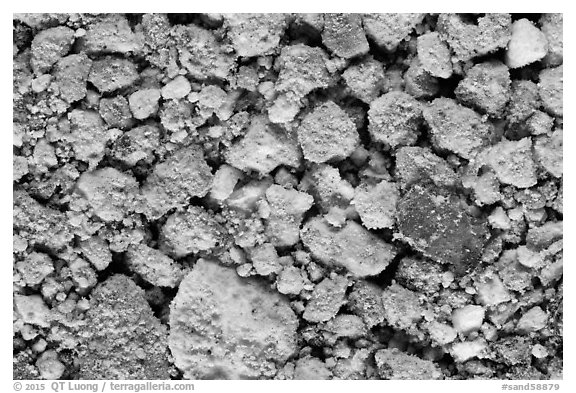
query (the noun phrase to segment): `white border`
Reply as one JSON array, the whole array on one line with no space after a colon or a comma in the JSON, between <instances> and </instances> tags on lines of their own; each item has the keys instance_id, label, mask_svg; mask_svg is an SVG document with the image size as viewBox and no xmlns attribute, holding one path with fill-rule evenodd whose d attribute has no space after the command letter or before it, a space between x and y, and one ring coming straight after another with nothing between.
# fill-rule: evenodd
<instances>
[{"instance_id":1,"label":"white border","mask_svg":"<svg viewBox=\"0 0 576 393\"><path fill-rule=\"evenodd\" d=\"M286 2L268 1L211 1L207 2L157 1L152 3L99 0L91 2L30 0L23 2L8 1L2 3L2 52L4 59L1 64L2 70L2 121L0 167L1 184L6 187L1 194L1 249L4 261L0 265L2 281L1 290L1 310L7 319L1 326L1 341L3 350L1 358L2 384L6 391L12 391L11 326L7 320L11 313L12 297L11 288L12 266L10 253L12 248L12 193L8 188L12 178L12 125L10 120L12 111L12 79L11 62L8 58L12 53L11 14L21 12L168 12L318 12L423 12L564 12L564 64L566 64L564 76L564 107L568 109L564 119L565 124L564 143L566 147L564 157L565 178L564 191L566 224L564 230L566 242L565 251L566 264L564 274L569 280L564 289L565 302L564 307L564 354L564 381L558 381L562 386L561 391L575 391L574 337L570 334L575 331L574 318L574 248L572 242L574 231L571 225L574 221L574 209L571 204L574 200L574 176L570 170L575 167L573 151L575 134L572 110L574 102L574 77L570 71L574 65L574 43L569 37L576 37L572 7L563 1L524 1L514 4L501 0L485 0L480 2L450 1L362 1L354 0L346 1L315 2L311 0L291 0ZM198 381L196 391L228 389L253 392L274 390L279 392L299 390L304 391L326 388L337 391L359 388L363 391L375 391L403 389L408 391L445 392L481 392L500 391L501 383L518 383L522 381L429 381L424 383L416 381L332 381L328 382L298 381L274 382L266 381L250 382Z\"/></svg>"}]
</instances>

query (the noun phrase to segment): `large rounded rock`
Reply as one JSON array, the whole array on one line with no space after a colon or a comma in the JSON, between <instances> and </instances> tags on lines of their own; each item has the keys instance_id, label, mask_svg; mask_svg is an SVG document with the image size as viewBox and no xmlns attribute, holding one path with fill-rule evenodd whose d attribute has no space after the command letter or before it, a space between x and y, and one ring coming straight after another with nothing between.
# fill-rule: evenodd
<instances>
[{"instance_id":1,"label":"large rounded rock","mask_svg":"<svg viewBox=\"0 0 576 393\"><path fill-rule=\"evenodd\" d=\"M250 379L271 378L296 351L296 331L298 322L286 299L277 293L270 290L262 283L256 280L244 279L238 276L235 270L220 265L216 262L200 259L181 284L178 293L171 304L169 345L176 365L188 379Z\"/></svg>"}]
</instances>

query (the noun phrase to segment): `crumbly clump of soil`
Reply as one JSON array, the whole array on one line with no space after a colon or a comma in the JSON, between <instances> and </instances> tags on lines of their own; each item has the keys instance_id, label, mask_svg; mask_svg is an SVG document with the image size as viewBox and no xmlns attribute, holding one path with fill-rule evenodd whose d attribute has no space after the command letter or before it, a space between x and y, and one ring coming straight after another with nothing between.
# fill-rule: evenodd
<instances>
[{"instance_id":1,"label":"crumbly clump of soil","mask_svg":"<svg viewBox=\"0 0 576 393\"><path fill-rule=\"evenodd\" d=\"M563 14L339 14L81 14L14 14L13 20L13 379L162 379L446 379L562 379L563 371Z\"/></svg>"}]
</instances>

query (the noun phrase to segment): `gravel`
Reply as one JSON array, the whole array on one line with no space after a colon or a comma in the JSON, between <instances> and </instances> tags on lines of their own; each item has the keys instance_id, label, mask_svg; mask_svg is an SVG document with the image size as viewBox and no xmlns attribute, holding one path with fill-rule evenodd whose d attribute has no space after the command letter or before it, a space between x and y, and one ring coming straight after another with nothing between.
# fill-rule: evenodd
<instances>
[{"instance_id":1,"label":"gravel","mask_svg":"<svg viewBox=\"0 0 576 393\"><path fill-rule=\"evenodd\" d=\"M494 380L562 379L563 365L563 14L14 14L13 19L13 379L125 380L214 379L391 379Z\"/></svg>"}]
</instances>

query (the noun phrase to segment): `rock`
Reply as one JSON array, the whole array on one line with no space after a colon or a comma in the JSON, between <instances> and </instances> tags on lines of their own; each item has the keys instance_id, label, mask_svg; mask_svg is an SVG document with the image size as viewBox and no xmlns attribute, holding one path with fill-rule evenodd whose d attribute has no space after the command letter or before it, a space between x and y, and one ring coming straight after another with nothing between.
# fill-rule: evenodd
<instances>
[{"instance_id":1,"label":"rock","mask_svg":"<svg viewBox=\"0 0 576 393\"><path fill-rule=\"evenodd\" d=\"M543 286L548 287L556 284L563 276L563 258L558 258L556 261L545 267L541 270L538 276Z\"/></svg>"},{"instance_id":2,"label":"rock","mask_svg":"<svg viewBox=\"0 0 576 393\"><path fill-rule=\"evenodd\" d=\"M161 93L162 97L167 100L172 99L177 100L186 97L190 93L191 89L190 83L185 76L180 75L175 78L169 82L162 88Z\"/></svg>"},{"instance_id":3,"label":"rock","mask_svg":"<svg viewBox=\"0 0 576 393\"><path fill-rule=\"evenodd\" d=\"M85 316L86 325L82 326L80 334L81 342L77 350L78 377L84 379L169 379L170 366L167 342L167 330L154 315L144 296L144 291L125 275L114 275L100 284L91 292L90 307Z\"/></svg>"},{"instance_id":4,"label":"rock","mask_svg":"<svg viewBox=\"0 0 576 393\"><path fill-rule=\"evenodd\" d=\"M149 217L155 219L167 213L172 208L185 206L189 197L202 197L206 195L210 188L213 176L210 168L204 159L203 153L199 146L191 145L177 150L163 160L156 164L152 172L147 178L141 189L142 194L146 202L145 214Z\"/></svg>"},{"instance_id":5,"label":"rock","mask_svg":"<svg viewBox=\"0 0 576 393\"><path fill-rule=\"evenodd\" d=\"M432 321L427 327L429 333L432 340L439 345L443 346L449 344L454 341L457 337L457 333L455 329L451 326L446 324L435 321Z\"/></svg>"},{"instance_id":6,"label":"rock","mask_svg":"<svg viewBox=\"0 0 576 393\"><path fill-rule=\"evenodd\" d=\"M542 250L548 247L554 242L563 238L563 221L550 221L540 226L529 228L526 238L526 245L535 250Z\"/></svg>"},{"instance_id":7,"label":"rock","mask_svg":"<svg viewBox=\"0 0 576 393\"><path fill-rule=\"evenodd\" d=\"M297 319L284 297L267 289L265 285L257 280L240 278L233 269L222 267L217 262L200 259L179 286L179 290L170 307L170 332L169 345L176 365L187 379L252 379L273 377L277 371L297 350L296 339Z\"/></svg>"},{"instance_id":8,"label":"rock","mask_svg":"<svg viewBox=\"0 0 576 393\"><path fill-rule=\"evenodd\" d=\"M86 172L81 175L76 185L77 192L87 201L89 206L92 208L93 214L105 222L122 221L126 214L136 209L136 198L138 194L138 184L134 178L130 175L123 173L112 167L107 167L90 172Z\"/></svg>"},{"instance_id":9,"label":"rock","mask_svg":"<svg viewBox=\"0 0 576 393\"><path fill-rule=\"evenodd\" d=\"M275 248L272 244L268 243L263 244L258 246L251 250L250 255L253 267L258 275L266 276L272 274L278 274L283 269L279 262L279 258Z\"/></svg>"},{"instance_id":10,"label":"rock","mask_svg":"<svg viewBox=\"0 0 576 393\"><path fill-rule=\"evenodd\" d=\"M488 349L486 343L483 339L475 339L477 340L470 341L458 342L453 344L450 350L450 354L453 356L454 360L458 363L463 363L473 358L481 358L485 357L487 349Z\"/></svg>"},{"instance_id":11,"label":"rock","mask_svg":"<svg viewBox=\"0 0 576 393\"><path fill-rule=\"evenodd\" d=\"M539 306L535 306L523 314L516 326L516 329L521 332L528 333L537 331L542 329L546 327L548 320L548 316Z\"/></svg>"},{"instance_id":12,"label":"rock","mask_svg":"<svg viewBox=\"0 0 576 393\"><path fill-rule=\"evenodd\" d=\"M45 328L48 328L53 318L52 312L44 302L40 295L31 295L27 296L19 295L14 295L14 304L17 315L21 318L24 323L30 324Z\"/></svg>"},{"instance_id":13,"label":"rock","mask_svg":"<svg viewBox=\"0 0 576 393\"><path fill-rule=\"evenodd\" d=\"M466 335L478 330L482 325L484 318L485 313L485 309L481 306L473 305L468 305L461 308L457 309L452 312L452 323L456 331L462 334Z\"/></svg>"},{"instance_id":14,"label":"rock","mask_svg":"<svg viewBox=\"0 0 576 393\"><path fill-rule=\"evenodd\" d=\"M283 269L279 274L276 282L277 290L281 293L287 295L297 295L303 290L306 283L306 279L304 274L299 268L292 266L288 266Z\"/></svg>"},{"instance_id":15,"label":"rock","mask_svg":"<svg viewBox=\"0 0 576 393\"><path fill-rule=\"evenodd\" d=\"M69 14L61 13L15 13L13 16L15 21L21 22L32 28L39 29L45 29L55 25L61 24L65 24L71 16Z\"/></svg>"},{"instance_id":16,"label":"rock","mask_svg":"<svg viewBox=\"0 0 576 393\"><path fill-rule=\"evenodd\" d=\"M563 116L563 65L555 68L545 69L540 72L540 81L538 84L540 98L546 111L555 116Z\"/></svg>"},{"instance_id":17,"label":"rock","mask_svg":"<svg viewBox=\"0 0 576 393\"><path fill-rule=\"evenodd\" d=\"M103 59L94 61L89 75L88 79L101 93L106 93L125 88L134 84L139 77L136 66L132 61L125 59L112 57L108 56Z\"/></svg>"},{"instance_id":18,"label":"rock","mask_svg":"<svg viewBox=\"0 0 576 393\"><path fill-rule=\"evenodd\" d=\"M205 252L209 252L223 245L224 237L224 229L216 220L214 216L203 208L198 206L189 206L187 210L183 212L177 212L169 216L161 230L161 242L163 251L175 258L181 258L193 253Z\"/></svg>"},{"instance_id":19,"label":"rock","mask_svg":"<svg viewBox=\"0 0 576 393\"><path fill-rule=\"evenodd\" d=\"M384 86L384 75L383 64L375 60L371 57L368 57L357 64L350 65L344 72L342 76L353 95L366 103L370 103L377 98Z\"/></svg>"},{"instance_id":20,"label":"rock","mask_svg":"<svg viewBox=\"0 0 576 393\"><path fill-rule=\"evenodd\" d=\"M548 65L555 66L559 65L563 63L563 13L550 13L542 15L539 22L541 27L540 29L544 34L548 43L548 52L544 60Z\"/></svg>"},{"instance_id":21,"label":"rock","mask_svg":"<svg viewBox=\"0 0 576 393\"><path fill-rule=\"evenodd\" d=\"M99 108L99 114L106 123L106 124L112 128L127 129L133 124L133 120L129 105L128 100L122 96L116 96L111 98L106 98L104 97L100 99Z\"/></svg>"},{"instance_id":22,"label":"rock","mask_svg":"<svg viewBox=\"0 0 576 393\"><path fill-rule=\"evenodd\" d=\"M335 379L350 380L363 380L367 378L366 374L374 372L373 371L372 367L367 366L368 359L372 357L371 351L365 348L360 348L362 349L353 350L351 355L347 358L338 359L334 368L332 369Z\"/></svg>"},{"instance_id":23,"label":"rock","mask_svg":"<svg viewBox=\"0 0 576 393\"><path fill-rule=\"evenodd\" d=\"M65 365L59 361L56 351L52 350L47 351L43 352L36 362L36 366L40 372L40 376L44 379L51 380L59 380L64 373L66 369Z\"/></svg>"},{"instance_id":24,"label":"rock","mask_svg":"<svg viewBox=\"0 0 576 393\"><path fill-rule=\"evenodd\" d=\"M534 146L534 156L537 162L549 173L554 177L558 178L562 178L563 174L563 130L560 129L553 132L551 136L546 136L536 139Z\"/></svg>"},{"instance_id":25,"label":"rock","mask_svg":"<svg viewBox=\"0 0 576 393\"><path fill-rule=\"evenodd\" d=\"M194 24L187 24L185 25L178 25L172 29L171 34L175 39L178 50L178 58L180 63L188 72L192 78L197 79L204 80L208 78L218 78L223 79L227 77L234 64L234 58L231 54L226 52L211 30L204 29Z\"/></svg>"},{"instance_id":26,"label":"rock","mask_svg":"<svg viewBox=\"0 0 576 393\"><path fill-rule=\"evenodd\" d=\"M273 104L268 110L268 117L271 122L275 124L283 124L291 122L296 116L300 110L300 101L296 99L290 99L288 95L282 94L277 97Z\"/></svg>"},{"instance_id":27,"label":"rock","mask_svg":"<svg viewBox=\"0 0 576 393\"><path fill-rule=\"evenodd\" d=\"M510 97L510 88L511 82L508 68L503 64L499 62L486 62L475 65L467 72L466 76L458 85L455 91L455 94L458 100L465 105L471 106L483 113L496 117L502 117Z\"/></svg>"},{"instance_id":28,"label":"rock","mask_svg":"<svg viewBox=\"0 0 576 393\"><path fill-rule=\"evenodd\" d=\"M443 375L438 366L431 361L421 359L415 356L404 353L394 348L392 349L383 349L376 352L375 359L379 374L382 379L395 380L420 380L441 379Z\"/></svg>"},{"instance_id":29,"label":"rock","mask_svg":"<svg viewBox=\"0 0 576 393\"><path fill-rule=\"evenodd\" d=\"M26 239L31 246L42 246L54 251L57 251L65 247L73 238L72 228L67 219L66 215L57 210L42 205L28 195L26 192L16 190L13 195L13 227L15 232Z\"/></svg>"},{"instance_id":30,"label":"rock","mask_svg":"<svg viewBox=\"0 0 576 393\"><path fill-rule=\"evenodd\" d=\"M33 155L34 161L37 166L45 168L50 168L54 167L58 165L58 160L55 154L54 148L45 138L41 138L43 139L38 140L34 149Z\"/></svg>"},{"instance_id":31,"label":"rock","mask_svg":"<svg viewBox=\"0 0 576 393\"><path fill-rule=\"evenodd\" d=\"M332 372L328 368L324 362L319 359L315 357L310 356L306 356L306 357L298 359L294 371L294 380L327 380L332 378Z\"/></svg>"},{"instance_id":32,"label":"rock","mask_svg":"<svg viewBox=\"0 0 576 393\"><path fill-rule=\"evenodd\" d=\"M506 64L511 68L519 68L525 66L541 59L547 54L548 44L546 37L532 22L527 19L520 19L513 23L511 29L511 36L506 53Z\"/></svg>"},{"instance_id":33,"label":"rock","mask_svg":"<svg viewBox=\"0 0 576 393\"><path fill-rule=\"evenodd\" d=\"M406 190L413 184L420 182L432 181L437 187L452 186L456 184L458 180L457 175L447 162L430 151L429 149L415 146L402 147L396 151L396 175L401 188Z\"/></svg>"},{"instance_id":34,"label":"rock","mask_svg":"<svg viewBox=\"0 0 576 393\"><path fill-rule=\"evenodd\" d=\"M528 338L521 336L507 336L502 338L492 345L492 356L498 361L509 366L517 365L521 365L525 366L531 363L530 342Z\"/></svg>"},{"instance_id":35,"label":"rock","mask_svg":"<svg viewBox=\"0 0 576 393\"><path fill-rule=\"evenodd\" d=\"M294 245L300 240L300 226L305 212L309 210L313 204L313 198L309 194L294 190L284 188L278 185L271 185L266 191L266 199L270 207L270 215L267 220L266 227L267 234L272 244L278 247L285 247Z\"/></svg>"},{"instance_id":36,"label":"rock","mask_svg":"<svg viewBox=\"0 0 576 393\"><path fill-rule=\"evenodd\" d=\"M25 157L14 155L13 158L13 181L15 182L19 181L22 177L29 173L29 170L28 161Z\"/></svg>"},{"instance_id":37,"label":"rock","mask_svg":"<svg viewBox=\"0 0 576 393\"><path fill-rule=\"evenodd\" d=\"M532 144L530 138L525 138L518 141L510 141L504 140L486 150L486 157L483 161L487 163L494 171L499 181L505 184L510 184L519 188L527 188L535 185L537 181L535 165L532 156Z\"/></svg>"},{"instance_id":38,"label":"rock","mask_svg":"<svg viewBox=\"0 0 576 393\"><path fill-rule=\"evenodd\" d=\"M260 80L257 72L255 67L251 66L240 66L237 72L235 80L236 86L247 90L253 92L258 89ZM269 87L269 84L265 85Z\"/></svg>"},{"instance_id":39,"label":"rock","mask_svg":"<svg viewBox=\"0 0 576 393\"><path fill-rule=\"evenodd\" d=\"M143 244L132 245L127 249L126 258L128 264L133 270L151 284L157 286L173 288L179 284L183 277L183 272L180 266L176 264L173 260L158 250L149 247Z\"/></svg>"},{"instance_id":40,"label":"rock","mask_svg":"<svg viewBox=\"0 0 576 393\"><path fill-rule=\"evenodd\" d=\"M310 220L303 227L300 234L303 243L310 251L314 258L328 266L337 266L346 268L349 272L358 277L377 275L385 269L396 254L394 247L380 239L353 221L348 221L342 229L331 228L323 219L317 217Z\"/></svg>"},{"instance_id":41,"label":"rock","mask_svg":"<svg viewBox=\"0 0 576 393\"><path fill-rule=\"evenodd\" d=\"M535 344L532 348L531 355L538 359L542 359L546 358L549 354L548 350L543 346L540 344Z\"/></svg>"},{"instance_id":42,"label":"rock","mask_svg":"<svg viewBox=\"0 0 576 393\"><path fill-rule=\"evenodd\" d=\"M111 154L113 157L129 167L134 167L139 161L150 163L155 157L154 152L159 148L160 144L161 133L158 126L151 124L146 124L132 129L122 134L114 143L111 150Z\"/></svg>"},{"instance_id":43,"label":"rock","mask_svg":"<svg viewBox=\"0 0 576 393\"><path fill-rule=\"evenodd\" d=\"M253 180L233 191L227 199L225 205L234 210L242 212L246 214L251 214L258 210L260 206L269 208L269 205L266 205L260 201L264 198L268 189L272 184L272 180L269 178L265 178L261 180Z\"/></svg>"},{"instance_id":44,"label":"rock","mask_svg":"<svg viewBox=\"0 0 576 393\"><path fill-rule=\"evenodd\" d=\"M432 32L419 36L417 39L417 46L418 58L423 68L433 76L445 79L449 78L452 74L452 64L450 51L447 44L442 40L437 32Z\"/></svg>"},{"instance_id":45,"label":"rock","mask_svg":"<svg viewBox=\"0 0 576 393\"><path fill-rule=\"evenodd\" d=\"M324 322L334 318L343 304L348 283L347 279L341 276L337 276L333 278L326 278L315 286L310 299L304 311L303 318L308 321L313 323Z\"/></svg>"},{"instance_id":46,"label":"rock","mask_svg":"<svg viewBox=\"0 0 576 393\"><path fill-rule=\"evenodd\" d=\"M321 207L324 212L328 212L332 206L336 206L344 209L354 197L354 189L348 181L342 179L339 170L329 165L322 164L312 166L312 168L306 172L300 183L300 189L309 193L314 196L316 203Z\"/></svg>"},{"instance_id":47,"label":"rock","mask_svg":"<svg viewBox=\"0 0 576 393\"><path fill-rule=\"evenodd\" d=\"M507 290L519 292L523 293L532 287L532 283L533 273L531 269L524 266L518 262L518 253L516 249L505 250L501 255L495 266L498 270L498 274Z\"/></svg>"},{"instance_id":48,"label":"rock","mask_svg":"<svg viewBox=\"0 0 576 393\"><path fill-rule=\"evenodd\" d=\"M76 292L81 295L85 295L98 283L98 279L96 274L94 270L88 262L81 258L75 258L70 262L68 264L70 270L72 281L76 288Z\"/></svg>"},{"instance_id":49,"label":"rock","mask_svg":"<svg viewBox=\"0 0 576 393\"><path fill-rule=\"evenodd\" d=\"M31 49L32 53L31 64L32 68L37 75L47 72L57 61L68 54L72 47L74 40L74 30L64 26L59 26L41 30L34 37L31 44Z\"/></svg>"},{"instance_id":50,"label":"rock","mask_svg":"<svg viewBox=\"0 0 576 393\"><path fill-rule=\"evenodd\" d=\"M90 24L81 40L81 47L87 52L92 54L109 53L118 53L123 54L139 52L142 48L142 39L132 32L127 20L123 16L115 15L101 21Z\"/></svg>"},{"instance_id":51,"label":"rock","mask_svg":"<svg viewBox=\"0 0 576 393\"><path fill-rule=\"evenodd\" d=\"M377 45L384 48L388 51L394 51L396 48L424 18L424 14L414 13L380 13L362 14L362 23L367 36L371 38Z\"/></svg>"},{"instance_id":52,"label":"rock","mask_svg":"<svg viewBox=\"0 0 576 393\"><path fill-rule=\"evenodd\" d=\"M499 304L507 302L511 300L511 295L507 288L504 285L498 275L492 274L480 280L475 285L477 292L477 302L484 306L495 306Z\"/></svg>"},{"instance_id":53,"label":"rock","mask_svg":"<svg viewBox=\"0 0 576 393\"><path fill-rule=\"evenodd\" d=\"M226 160L230 165L246 172L253 170L263 174L267 174L278 166L283 165L294 167L298 167L302 156L295 137L289 135L282 129L277 126L271 125L263 117L255 117L252 121L246 134L241 140L233 144L225 154Z\"/></svg>"},{"instance_id":54,"label":"rock","mask_svg":"<svg viewBox=\"0 0 576 393\"><path fill-rule=\"evenodd\" d=\"M141 120L145 119L151 116L155 115L159 107L158 102L161 96L160 90L156 89L142 89L130 95L129 99L129 106L134 118Z\"/></svg>"},{"instance_id":55,"label":"rock","mask_svg":"<svg viewBox=\"0 0 576 393\"><path fill-rule=\"evenodd\" d=\"M474 200L475 204L479 206L488 205L498 202L502 199L502 195L500 192L500 183L493 171L487 171L479 176L463 176L461 180L463 186L472 190L473 190L475 199Z\"/></svg>"},{"instance_id":56,"label":"rock","mask_svg":"<svg viewBox=\"0 0 576 393\"><path fill-rule=\"evenodd\" d=\"M251 14L243 13L241 14L224 14L224 23L228 30L228 35L238 56L245 57L250 57L266 55L277 47L286 27L286 16L280 13L268 14Z\"/></svg>"},{"instance_id":57,"label":"rock","mask_svg":"<svg viewBox=\"0 0 576 393\"><path fill-rule=\"evenodd\" d=\"M368 119L369 123L368 130L375 141L385 143L389 145L393 148L403 145L411 145L415 143L419 133L418 128L422 121L422 109L420 103L406 93L400 92L389 92L371 102L368 114Z\"/></svg>"},{"instance_id":58,"label":"rock","mask_svg":"<svg viewBox=\"0 0 576 393\"><path fill-rule=\"evenodd\" d=\"M494 228L505 230L511 229L511 223L509 218L506 213L502 208L503 207L497 206L488 218L489 224Z\"/></svg>"},{"instance_id":59,"label":"rock","mask_svg":"<svg viewBox=\"0 0 576 393\"><path fill-rule=\"evenodd\" d=\"M430 128L433 144L437 149L450 151L466 159L472 159L482 148L488 144L492 135L492 130L489 124L485 122L477 113L470 109L457 104L454 100L446 98L437 98L428 106L424 108L423 113L424 118Z\"/></svg>"},{"instance_id":60,"label":"rock","mask_svg":"<svg viewBox=\"0 0 576 393\"><path fill-rule=\"evenodd\" d=\"M283 47L275 65L279 71L278 79L275 84L275 89L278 91L296 99L302 98L312 91L318 88L324 88L328 86L331 80L330 76L326 67L327 55L319 48L301 44Z\"/></svg>"},{"instance_id":61,"label":"rock","mask_svg":"<svg viewBox=\"0 0 576 393\"><path fill-rule=\"evenodd\" d=\"M363 182L356 188L353 203L357 212L360 216L363 225L368 229L390 228L394 225L396 213L396 205L400 196L396 183L390 182L384 180L374 186Z\"/></svg>"},{"instance_id":62,"label":"rock","mask_svg":"<svg viewBox=\"0 0 576 393\"><path fill-rule=\"evenodd\" d=\"M112 261L112 254L110 250L107 242L102 238L98 236L93 236L88 239L80 242L79 247L84 257L99 271L105 270Z\"/></svg>"},{"instance_id":63,"label":"rock","mask_svg":"<svg viewBox=\"0 0 576 393\"><path fill-rule=\"evenodd\" d=\"M423 317L423 309L420 304L419 294L407 289L398 284L394 283L382 291L382 303L384 311L384 316L387 323L394 328L405 330L414 329L416 325Z\"/></svg>"},{"instance_id":64,"label":"rock","mask_svg":"<svg viewBox=\"0 0 576 393\"><path fill-rule=\"evenodd\" d=\"M478 19L476 23L468 23L463 19L467 16L456 14L440 14L438 18L437 29L442 37L449 45L455 56L456 60L463 61L467 61L475 57L485 55L507 46L511 36L511 15L500 13L488 13Z\"/></svg>"},{"instance_id":65,"label":"rock","mask_svg":"<svg viewBox=\"0 0 576 393\"><path fill-rule=\"evenodd\" d=\"M455 271L461 272L478 262L484 245L488 239L489 234L484 222L471 217L461 205L455 194L441 189L433 189L429 186L414 185L398 203L397 223L401 238L426 256L439 263L450 264Z\"/></svg>"},{"instance_id":66,"label":"rock","mask_svg":"<svg viewBox=\"0 0 576 393\"><path fill-rule=\"evenodd\" d=\"M42 74L33 80L31 84L32 91L36 93L40 93L44 91L49 87L52 80L52 76L49 74Z\"/></svg>"},{"instance_id":67,"label":"rock","mask_svg":"<svg viewBox=\"0 0 576 393\"><path fill-rule=\"evenodd\" d=\"M106 144L110 138L110 133L107 132L103 121L97 112L89 110L74 109L67 115L70 121L71 133L64 137L72 146L76 159L87 162L90 169L94 169L104 156Z\"/></svg>"},{"instance_id":68,"label":"rock","mask_svg":"<svg viewBox=\"0 0 576 393\"><path fill-rule=\"evenodd\" d=\"M409 257L405 257L400 262L397 269L395 277L396 280L405 287L411 290L432 295L438 291L442 283L442 275L443 271L440 265L426 259Z\"/></svg>"},{"instance_id":69,"label":"rock","mask_svg":"<svg viewBox=\"0 0 576 393\"><path fill-rule=\"evenodd\" d=\"M531 116L537 111L541 104L538 87L534 82L525 80L514 80L511 85L511 94L508 106L506 111L509 123L516 125L521 125Z\"/></svg>"},{"instance_id":70,"label":"rock","mask_svg":"<svg viewBox=\"0 0 576 393\"><path fill-rule=\"evenodd\" d=\"M526 127L530 134L534 136L541 135L550 134L554 123L554 119L549 115L541 111L536 111L526 120Z\"/></svg>"},{"instance_id":71,"label":"rock","mask_svg":"<svg viewBox=\"0 0 576 393\"><path fill-rule=\"evenodd\" d=\"M331 100L314 109L314 111L305 116L297 130L298 136L298 140L302 149L304 158L312 162L319 163L323 163L329 161L341 161L350 155L355 149L359 143L359 137L354 124L345 112Z\"/></svg>"},{"instance_id":72,"label":"rock","mask_svg":"<svg viewBox=\"0 0 576 393\"><path fill-rule=\"evenodd\" d=\"M322 33L322 41L327 48L337 56L348 59L366 54L370 49L362 28L362 20L359 14L337 14L329 13L324 15L324 29Z\"/></svg>"},{"instance_id":73,"label":"rock","mask_svg":"<svg viewBox=\"0 0 576 393\"><path fill-rule=\"evenodd\" d=\"M337 339L342 338L357 339L367 335L366 327L362 319L356 315L346 314L338 314L324 325L323 331L330 334L330 343L334 342L335 343Z\"/></svg>"},{"instance_id":74,"label":"rock","mask_svg":"<svg viewBox=\"0 0 576 393\"><path fill-rule=\"evenodd\" d=\"M224 164L219 167L214 176L210 193L211 197L220 202L225 201L234 191L236 185L243 177L243 173L239 170L227 164Z\"/></svg>"},{"instance_id":75,"label":"rock","mask_svg":"<svg viewBox=\"0 0 576 393\"><path fill-rule=\"evenodd\" d=\"M24 281L29 286L39 285L44 279L54 271L53 261L47 254L36 252L32 252L22 261L16 262L16 269Z\"/></svg>"},{"instance_id":76,"label":"rock","mask_svg":"<svg viewBox=\"0 0 576 393\"><path fill-rule=\"evenodd\" d=\"M86 82L91 68L92 62L84 53L67 56L59 59L54 68L53 76L54 80L53 85L57 87L60 97L69 104L83 99L87 93Z\"/></svg>"},{"instance_id":77,"label":"rock","mask_svg":"<svg viewBox=\"0 0 576 393\"><path fill-rule=\"evenodd\" d=\"M382 290L376 285L363 280L357 281L348 297L348 306L353 313L360 316L368 328L371 328L383 322L385 318L385 313L382 301Z\"/></svg>"},{"instance_id":78,"label":"rock","mask_svg":"<svg viewBox=\"0 0 576 393\"><path fill-rule=\"evenodd\" d=\"M227 92L215 85L208 85L203 87L199 94L193 93L196 97L194 100L198 109L200 116L204 118L208 118L214 114L220 119L224 121L230 119L233 113L234 105L235 101L239 94L235 92Z\"/></svg>"},{"instance_id":79,"label":"rock","mask_svg":"<svg viewBox=\"0 0 576 393\"><path fill-rule=\"evenodd\" d=\"M417 99L427 99L436 96L440 90L439 80L424 69L418 57L415 57L412 61L408 69L404 74L402 80L397 82L399 82L399 86L394 86L394 90L401 90L404 88L406 93ZM390 74L391 78L394 74Z\"/></svg>"}]
</instances>

